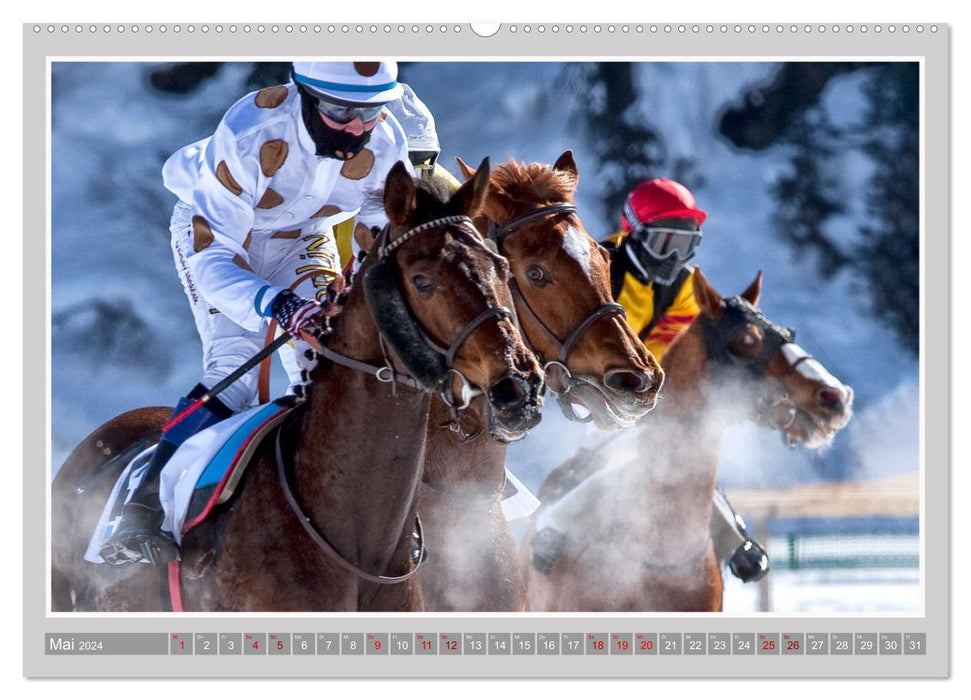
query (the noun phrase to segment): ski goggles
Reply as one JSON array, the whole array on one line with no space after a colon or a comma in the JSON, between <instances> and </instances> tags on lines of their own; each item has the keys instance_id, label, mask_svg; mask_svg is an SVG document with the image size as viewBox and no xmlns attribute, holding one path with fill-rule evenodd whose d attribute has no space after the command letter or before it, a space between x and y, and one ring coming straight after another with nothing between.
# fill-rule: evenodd
<instances>
[{"instance_id":1,"label":"ski goggles","mask_svg":"<svg viewBox=\"0 0 971 700\"><path fill-rule=\"evenodd\" d=\"M301 84L302 88L313 101L318 111L332 121L342 124L348 124L359 117L365 124L378 118L384 108L384 103L374 104L359 104L344 102L320 93L305 84Z\"/></svg>"},{"instance_id":2,"label":"ski goggles","mask_svg":"<svg viewBox=\"0 0 971 700\"><path fill-rule=\"evenodd\" d=\"M700 242L702 235L701 230L695 231L662 227L655 227L644 225L635 230L632 235L651 253L659 259L665 259L675 255L680 261L685 261L691 258Z\"/></svg>"}]
</instances>

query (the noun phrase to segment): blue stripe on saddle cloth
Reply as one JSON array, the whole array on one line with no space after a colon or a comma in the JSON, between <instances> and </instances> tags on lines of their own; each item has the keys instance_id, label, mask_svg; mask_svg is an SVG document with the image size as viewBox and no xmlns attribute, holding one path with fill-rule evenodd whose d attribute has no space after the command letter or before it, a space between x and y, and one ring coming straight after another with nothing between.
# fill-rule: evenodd
<instances>
[{"instance_id":1,"label":"blue stripe on saddle cloth","mask_svg":"<svg viewBox=\"0 0 971 700\"><path fill-rule=\"evenodd\" d=\"M246 444L253 433L270 417L280 411L283 407L275 402L271 402L253 411L252 415L233 432L214 456L200 476L195 485L195 489L205 488L219 483L231 467L235 465L236 459L240 451Z\"/></svg>"},{"instance_id":2,"label":"blue stripe on saddle cloth","mask_svg":"<svg viewBox=\"0 0 971 700\"><path fill-rule=\"evenodd\" d=\"M181 530L191 502L200 500L203 507L207 505L208 496L213 494L251 438L252 434L274 416L286 411L290 404L285 398L280 401L245 410L190 437L179 447L162 470L159 495L165 514L162 529L172 532L177 542L181 542ZM118 522L122 505L131 497L155 448L152 446L136 456L120 474L103 509L84 556L85 560L95 563L103 563L100 553L101 544Z\"/></svg>"},{"instance_id":3,"label":"blue stripe on saddle cloth","mask_svg":"<svg viewBox=\"0 0 971 700\"><path fill-rule=\"evenodd\" d=\"M292 400L285 398L241 412L196 434L183 443L162 470L160 496L165 514L162 528L172 533L180 544L184 525L199 515L201 511L208 511L215 504L208 501L219 496L218 492L252 438L253 434L274 417L286 412L292 407Z\"/></svg>"}]
</instances>

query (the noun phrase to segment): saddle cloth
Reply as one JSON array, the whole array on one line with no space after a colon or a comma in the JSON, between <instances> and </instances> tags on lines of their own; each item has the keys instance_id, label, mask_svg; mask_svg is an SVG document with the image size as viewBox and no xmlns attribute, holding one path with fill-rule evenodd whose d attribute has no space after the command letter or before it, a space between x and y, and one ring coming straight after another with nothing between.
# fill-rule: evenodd
<instances>
[{"instance_id":1,"label":"saddle cloth","mask_svg":"<svg viewBox=\"0 0 971 700\"><path fill-rule=\"evenodd\" d=\"M292 407L289 401L281 400L245 410L190 437L177 449L163 469L160 478L160 499L165 513L162 528L172 533L176 541L181 544L183 534L204 519L215 505L228 499L242 473L234 473L236 466L244 466L252 452L267 432L278 424ZM94 563L104 562L99 553L103 541L109 537L120 520L121 510L139 484L154 451L154 445L133 458L117 479L103 510L84 556L85 560Z\"/></svg>"},{"instance_id":2,"label":"saddle cloth","mask_svg":"<svg viewBox=\"0 0 971 700\"><path fill-rule=\"evenodd\" d=\"M504 493L508 493L510 487L515 488L515 493L504 497L501 503L501 509L506 521L529 517L540 505L540 501L506 468L506 488Z\"/></svg>"},{"instance_id":3,"label":"saddle cloth","mask_svg":"<svg viewBox=\"0 0 971 700\"><path fill-rule=\"evenodd\" d=\"M229 499L240 477L251 454L270 430L280 423L292 407L287 398L243 411L188 438L175 452L163 469L160 478L160 498L165 514L162 529L172 533L177 543L181 544L183 535L206 518L214 506ZM100 551L103 541L111 535L120 520L122 507L130 500L142 477L154 451L154 445L135 456L118 477L106 503L83 558L91 563L104 563ZM502 500L502 511L507 521L527 517L539 507L540 501L507 469L507 491L516 491Z\"/></svg>"}]
</instances>

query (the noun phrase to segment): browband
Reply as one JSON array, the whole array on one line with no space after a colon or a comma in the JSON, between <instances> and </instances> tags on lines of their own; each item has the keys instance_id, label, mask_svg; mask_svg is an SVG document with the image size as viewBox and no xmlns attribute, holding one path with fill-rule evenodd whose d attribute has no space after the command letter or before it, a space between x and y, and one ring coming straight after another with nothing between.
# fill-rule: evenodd
<instances>
[{"instance_id":1,"label":"browband","mask_svg":"<svg viewBox=\"0 0 971 700\"><path fill-rule=\"evenodd\" d=\"M378 260L383 261L391 254L406 242L423 232L441 226L452 224L463 225L475 231L478 237L478 231L469 217L462 215L454 215L425 222L409 230L390 243L384 243L390 233L390 223L386 225L381 235L382 242L378 251Z\"/></svg>"},{"instance_id":2,"label":"browband","mask_svg":"<svg viewBox=\"0 0 971 700\"><path fill-rule=\"evenodd\" d=\"M564 202L542 207L512 220L503 225L500 225L489 219L487 234L491 240L499 241L503 237L517 228L535 219L557 214L576 213L577 209L575 204Z\"/></svg>"}]
</instances>

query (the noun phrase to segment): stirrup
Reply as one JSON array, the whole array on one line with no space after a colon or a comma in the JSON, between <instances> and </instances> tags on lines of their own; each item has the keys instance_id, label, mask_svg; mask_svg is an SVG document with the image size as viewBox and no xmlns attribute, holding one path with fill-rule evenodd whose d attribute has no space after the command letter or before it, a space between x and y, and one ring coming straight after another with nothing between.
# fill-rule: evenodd
<instances>
[{"instance_id":1,"label":"stirrup","mask_svg":"<svg viewBox=\"0 0 971 700\"><path fill-rule=\"evenodd\" d=\"M104 543L100 551L102 557L109 565L118 566L146 561L159 567L179 558L180 553L179 548L172 537L168 533L160 531L144 531L132 533L119 541L108 540Z\"/></svg>"},{"instance_id":2,"label":"stirrup","mask_svg":"<svg viewBox=\"0 0 971 700\"><path fill-rule=\"evenodd\" d=\"M156 508L140 503L129 503L122 511L122 516L116 531L103 542L100 552L103 559L111 565L121 565L139 562L145 560L157 565L167 564L179 557L179 548L171 534L161 530L163 514L160 507Z\"/></svg>"}]
</instances>

